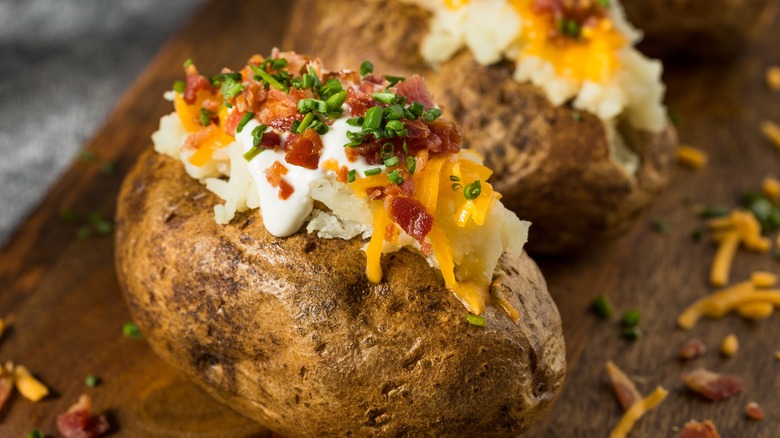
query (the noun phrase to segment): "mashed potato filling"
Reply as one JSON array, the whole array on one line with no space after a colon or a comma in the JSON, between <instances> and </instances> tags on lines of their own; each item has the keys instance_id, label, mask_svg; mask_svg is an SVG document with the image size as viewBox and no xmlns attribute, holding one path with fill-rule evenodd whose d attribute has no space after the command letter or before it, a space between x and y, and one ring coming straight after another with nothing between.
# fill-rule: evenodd
<instances>
[{"instance_id":1,"label":"mashed potato filling","mask_svg":"<svg viewBox=\"0 0 780 438\"><path fill-rule=\"evenodd\" d=\"M491 298L489 289L502 253L521 254L530 223L520 220L503 206L488 180L492 174L476 153L459 149L460 131L452 122L438 119L441 112L432 104L420 78L380 78L368 72L324 72L318 62L295 54L274 52L271 58L254 57L240 73L226 71L209 79L199 74L193 66L187 65L187 82L165 96L174 102L175 112L161 118L159 130L152 135L156 151L180 160L188 173L225 202L214 207L216 221L228 225L238 212L259 208L267 231L281 239L304 229L323 238L368 239L363 248L366 253L366 275L372 282L382 282L381 254L407 248L418 253L441 272L445 284L472 314L481 314ZM297 80L295 74L301 71L309 71ZM506 313L516 319L511 307Z\"/></svg>"}]
</instances>

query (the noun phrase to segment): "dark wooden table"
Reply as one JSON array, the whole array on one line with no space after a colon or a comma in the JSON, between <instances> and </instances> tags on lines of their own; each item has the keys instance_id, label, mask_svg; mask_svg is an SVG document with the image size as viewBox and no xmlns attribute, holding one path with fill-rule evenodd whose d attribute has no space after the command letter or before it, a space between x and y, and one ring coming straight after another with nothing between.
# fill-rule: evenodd
<instances>
[{"instance_id":1,"label":"dark wooden table","mask_svg":"<svg viewBox=\"0 0 780 438\"><path fill-rule=\"evenodd\" d=\"M675 430L691 418L715 420L723 436L780 437L780 363L773 355L780 347L780 317L752 324L732 316L720 321L702 321L691 333L675 328L676 315L693 300L710 292L706 278L714 247L708 243L691 241L689 234L703 225L684 200L734 205L742 193L757 189L766 174L780 175L780 161L775 150L757 129L761 119L780 121L780 94L767 91L762 76L767 66L780 64L780 20L741 57L730 62L667 64L668 104L682 113L681 140L708 151L711 163L701 171L677 170L672 184L629 235L578 258L539 260L564 321L569 369L566 385L552 412L528 435L543 437L605 436L621 415L604 377L603 363L610 358L638 380L640 390L647 394L658 384L670 389L669 399L639 422L633 436L676 436ZM163 49L123 97L105 125L85 147L99 157L96 163L76 162L0 252L0 315L12 323L0 342L0 359L24 364L52 389L52 395L36 404L14 395L0 415L0 436L18 437L35 428L54 435L56 417L85 392L93 396L97 410L106 411L120 436L267 436L267 431L213 401L158 359L143 341L124 339L121 325L130 318L121 297L113 267L111 238L97 235L81 240L76 233L91 211L112 216L119 184L141 150L150 147L149 135L156 129L159 117L172 109L160 96L181 74L180 63L191 56L204 72L242 64L253 52L266 53L281 40L288 17L285 2L243 0L229 3L210 1ZM716 404L688 394L679 381L680 372L700 366L745 377L745 391L732 399ZM608 293L619 311L632 307L642 310L644 338L634 343L621 339L618 321L602 322L587 312L589 302L599 293ZM769 255L739 253L732 274L733 282L745 279L754 270L780 271L780 263ZM678 345L696 336L710 348L706 356L686 365L675 360ZM740 338L741 350L730 360L717 355L720 340L732 331ZM743 406L754 399L766 409L767 419L760 423L744 420ZM648 225L652 219L661 217L669 222L669 234L658 234ZM77 224L67 224L60 216L68 210L82 214ZM117 162L118 170L113 176L101 173L101 162ZM103 380L97 388L87 388L83 379L92 373Z\"/></svg>"}]
</instances>

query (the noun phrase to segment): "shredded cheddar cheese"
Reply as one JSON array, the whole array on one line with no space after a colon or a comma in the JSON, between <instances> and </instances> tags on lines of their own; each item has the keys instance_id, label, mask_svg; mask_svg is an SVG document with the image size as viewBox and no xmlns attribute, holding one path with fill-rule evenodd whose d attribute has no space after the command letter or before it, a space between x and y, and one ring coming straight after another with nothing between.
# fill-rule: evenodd
<instances>
[{"instance_id":1,"label":"shredded cheddar cheese","mask_svg":"<svg viewBox=\"0 0 780 438\"><path fill-rule=\"evenodd\" d=\"M657 406L667 397L668 391L661 387L657 387L649 396L637 402L628 409L610 434L610 438L624 438L628 435L635 424L643 415Z\"/></svg>"},{"instance_id":2,"label":"shredded cheddar cheese","mask_svg":"<svg viewBox=\"0 0 780 438\"><path fill-rule=\"evenodd\" d=\"M715 286L724 286L728 284L730 271L734 256L740 244L748 249L759 252L767 252L771 247L771 241L761 235L761 225L752 213L746 211L736 210L726 217L713 219L709 221L709 226L713 233L714 240L719 244L711 266L710 277L710 283Z\"/></svg>"},{"instance_id":3,"label":"shredded cheddar cheese","mask_svg":"<svg viewBox=\"0 0 780 438\"><path fill-rule=\"evenodd\" d=\"M755 287L761 287L765 288L767 287L771 287L778 283L778 275L768 272L760 271L756 271L751 276L751 281Z\"/></svg>"},{"instance_id":4,"label":"shredded cheddar cheese","mask_svg":"<svg viewBox=\"0 0 780 438\"><path fill-rule=\"evenodd\" d=\"M766 176L762 183L762 190L765 195L773 202L777 204L780 200L780 180L776 179L777 178Z\"/></svg>"},{"instance_id":5,"label":"shredded cheddar cheese","mask_svg":"<svg viewBox=\"0 0 780 438\"><path fill-rule=\"evenodd\" d=\"M774 306L772 303L764 302L750 302L739 306L736 310L739 315L745 319L756 320L767 318L773 314L774 310Z\"/></svg>"},{"instance_id":6,"label":"shredded cheddar cheese","mask_svg":"<svg viewBox=\"0 0 780 438\"><path fill-rule=\"evenodd\" d=\"M18 391L26 398L31 401L36 402L47 396L49 392L48 388L39 381L23 366L17 365L14 369L14 383Z\"/></svg>"},{"instance_id":7,"label":"shredded cheddar cheese","mask_svg":"<svg viewBox=\"0 0 780 438\"><path fill-rule=\"evenodd\" d=\"M776 91L780 91L780 66L772 66L767 69L765 76L766 81L767 85L771 90Z\"/></svg>"},{"instance_id":8,"label":"shredded cheddar cheese","mask_svg":"<svg viewBox=\"0 0 780 438\"><path fill-rule=\"evenodd\" d=\"M720 350L721 354L727 357L731 357L735 355L739 348L739 343L737 337L733 334L729 334L722 341Z\"/></svg>"},{"instance_id":9,"label":"shredded cheddar cheese","mask_svg":"<svg viewBox=\"0 0 780 438\"><path fill-rule=\"evenodd\" d=\"M761 123L761 129L765 136L773 143L776 148L780 149L780 126L771 121L766 120Z\"/></svg>"},{"instance_id":10,"label":"shredded cheddar cheese","mask_svg":"<svg viewBox=\"0 0 780 438\"><path fill-rule=\"evenodd\" d=\"M678 162L681 164L694 169L698 169L706 165L708 158L707 154L700 149L687 145L680 145L677 150L676 154Z\"/></svg>"}]
</instances>

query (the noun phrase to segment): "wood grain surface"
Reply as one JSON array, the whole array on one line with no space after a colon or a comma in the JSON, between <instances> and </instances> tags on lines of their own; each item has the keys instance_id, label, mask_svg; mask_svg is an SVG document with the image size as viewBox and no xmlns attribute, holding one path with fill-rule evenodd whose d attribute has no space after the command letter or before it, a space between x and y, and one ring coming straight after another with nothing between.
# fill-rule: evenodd
<instances>
[{"instance_id":1,"label":"wood grain surface","mask_svg":"<svg viewBox=\"0 0 780 438\"><path fill-rule=\"evenodd\" d=\"M643 394L661 384L670 390L669 399L639 422L632 436L672 437L688 419L713 419L724 437L780 437L780 362L773 357L780 348L780 317L752 324L732 316L719 321L702 320L690 333L675 328L676 315L688 304L711 291L705 279L714 247L706 242L695 243L688 236L703 225L686 201L735 205L741 194L758 188L765 174L780 176L780 159L775 150L757 129L762 119L780 120L780 93L767 91L762 76L767 66L780 64L780 19L760 40L733 62L667 64L665 78L668 85L668 104L681 113L680 139L708 151L711 164L697 172L678 168L671 186L629 235L577 258L538 260L563 317L569 367L566 385L551 413L528 434L540 437L606 436L621 414L605 378L602 365L610 358L637 380ZM243 0L227 3L208 1L184 28L166 45L122 99L101 130L85 147L97 155L97 163L76 162L0 252L0 314L11 326L0 340L0 358L25 365L53 390L51 396L35 404L15 394L0 414L0 437L19 437L36 428L55 436L57 417L84 392L93 396L96 410L107 412L117 436L265 437L271 433L215 402L157 358L142 340L124 339L121 326L129 319L114 273L111 237L94 235L80 240L77 230L94 210L111 217L120 180L143 148L151 147L149 137L171 105L160 97L181 74L181 61L193 57L203 72L214 72L225 66L239 67L253 52L265 53L281 41L289 7L284 2ZM688 393L678 380L681 372L700 366L744 377L745 391L730 400L712 404ZM621 339L618 321L600 321L587 311L590 301L601 292L610 295L619 313L628 308L641 309L643 338L635 343ZM731 281L743 280L754 270L780 271L780 263L767 254L738 253ZM704 357L683 365L675 359L679 345L691 338L701 339L709 349ZM742 345L736 356L727 360L716 353L722 337L735 332ZM743 411L748 401L756 401L766 409L767 417L762 423L746 421ZM656 233L648 224L657 217L669 221L669 234ZM101 162L116 161L119 171L110 177L101 173ZM63 222L61 214L73 210L82 216L76 225ZM83 379L92 373L103 381L97 388L87 388Z\"/></svg>"}]
</instances>

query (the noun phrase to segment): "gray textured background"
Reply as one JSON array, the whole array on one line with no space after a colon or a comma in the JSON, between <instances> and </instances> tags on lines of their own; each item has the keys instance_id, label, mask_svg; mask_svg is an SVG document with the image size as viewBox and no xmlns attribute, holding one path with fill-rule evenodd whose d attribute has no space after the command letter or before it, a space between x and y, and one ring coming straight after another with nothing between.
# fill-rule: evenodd
<instances>
[{"instance_id":1,"label":"gray textured background","mask_svg":"<svg viewBox=\"0 0 780 438\"><path fill-rule=\"evenodd\" d=\"M47 189L74 158L83 144L101 124L122 94L162 45L194 11L202 0L0 0L0 158L0 247L37 204Z\"/></svg>"}]
</instances>

